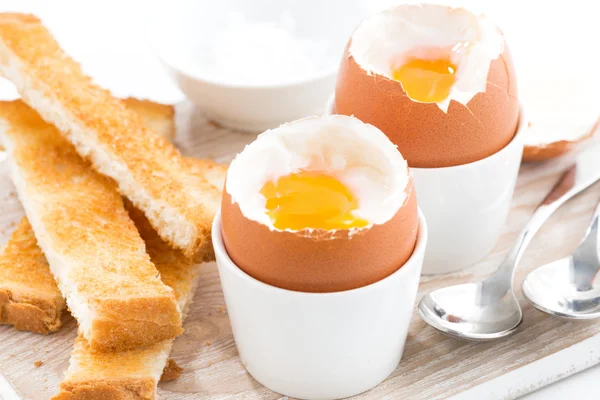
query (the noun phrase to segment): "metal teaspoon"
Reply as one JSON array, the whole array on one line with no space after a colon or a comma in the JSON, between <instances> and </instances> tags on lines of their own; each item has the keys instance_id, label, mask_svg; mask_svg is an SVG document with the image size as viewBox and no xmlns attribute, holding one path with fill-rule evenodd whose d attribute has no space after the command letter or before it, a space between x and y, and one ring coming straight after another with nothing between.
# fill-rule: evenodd
<instances>
[{"instance_id":1,"label":"metal teaspoon","mask_svg":"<svg viewBox=\"0 0 600 400\"><path fill-rule=\"evenodd\" d=\"M600 179L600 147L596 147L579 155L574 165L569 168L539 206L535 210L530 219L519 235L515 244L494 274L480 282L457 285L435 290L423 297L418 306L420 315L428 324L446 334L462 339L481 341L487 341L504 337L513 333L522 321L522 311L513 290L513 282L514 272L526 248L535 234L547 219L564 203L587 188Z\"/></svg>"},{"instance_id":2,"label":"metal teaspoon","mask_svg":"<svg viewBox=\"0 0 600 400\"><path fill-rule=\"evenodd\" d=\"M596 279L600 270L600 259L598 249L598 245L600 210L599 202L594 211L592 218L581 243L573 254L540 267L529 273L522 285L523 293L527 300L536 308L552 315L570 319L592 319L600 317L600 280Z\"/></svg>"}]
</instances>

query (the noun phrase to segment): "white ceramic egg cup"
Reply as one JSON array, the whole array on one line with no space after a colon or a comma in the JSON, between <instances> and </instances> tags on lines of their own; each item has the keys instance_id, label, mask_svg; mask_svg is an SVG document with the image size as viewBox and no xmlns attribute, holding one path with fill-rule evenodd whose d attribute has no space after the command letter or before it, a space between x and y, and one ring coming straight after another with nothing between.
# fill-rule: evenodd
<instances>
[{"instance_id":1,"label":"white ceramic egg cup","mask_svg":"<svg viewBox=\"0 0 600 400\"><path fill-rule=\"evenodd\" d=\"M418 204L424 215L429 226L429 237L422 273L428 275L450 273L470 267L488 255L494 248L505 224L518 175L523 149L523 135L529 123L521 105L521 109L517 131L511 142L502 149L490 156L472 163L449 167L435 168L411 168L414 179ZM334 102L333 95L326 106L327 113L331 114Z\"/></svg>"},{"instance_id":2,"label":"white ceramic egg cup","mask_svg":"<svg viewBox=\"0 0 600 400\"><path fill-rule=\"evenodd\" d=\"M281 289L261 282L249 276L236 266L227 254L222 241L220 212L215 216L212 229L215 253L222 286L235 340L241 361L249 373L264 386L283 395L305 399L336 399L359 394L376 386L393 372L401 359L413 311L427 240L427 227L423 215L419 210L419 232L415 249L408 261L397 271L380 281L357 289L331 293L306 293Z\"/></svg>"},{"instance_id":3,"label":"white ceramic egg cup","mask_svg":"<svg viewBox=\"0 0 600 400\"><path fill-rule=\"evenodd\" d=\"M514 139L501 150L490 156L475 162L451 167L437 168L411 168L414 179L418 204L426 217L430 228L429 242L424 261L423 274L440 274L454 272L471 266L484 258L494 249L506 222L517 179L523 151L523 133L527 128L527 121L521 108L519 123Z\"/></svg>"}]
</instances>

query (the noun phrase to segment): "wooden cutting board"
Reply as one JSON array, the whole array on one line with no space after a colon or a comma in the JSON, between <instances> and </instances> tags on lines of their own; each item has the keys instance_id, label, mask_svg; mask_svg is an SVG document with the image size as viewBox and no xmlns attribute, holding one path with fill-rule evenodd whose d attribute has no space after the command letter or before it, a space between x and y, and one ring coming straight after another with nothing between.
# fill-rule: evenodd
<instances>
[{"instance_id":1,"label":"wooden cutting board","mask_svg":"<svg viewBox=\"0 0 600 400\"><path fill-rule=\"evenodd\" d=\"M552 318L532 308L522 297L519 289L519 297L524 310L524 322L515 335L492 343L469 343L446 337L428 326L415 313L402 361L394 373L382 384L357 398L380 399L384 397L410 399L505 399L514 398L600 362L600 322L570 322ZM215 264L206 264L203 268L202 279L185 325L185 333L176 340L171 356L185 369L179 380L159 385L161 399L275 399L283 397L263 387L246 372L238 358ZM0 326L0 373L5 376L4 389L0 378L0 398L45 400L55 394L66 369L76 328L75 320L68 316L65 325L58 333L47 336L18 331L6 326ZM568 158L538 165L524 165L521 169L515 196L506 229L493 253L478 265L464 272L445 276L423 277L418 297L436 288L478 279L486 275L498 265L534 208L556 181L568 163ZM577 246L600 194L600 186L595 186L563 207L537 235L526 254L517 273L517 289L525 274L534 267L566 255ZM205 120L185 104L178 107L178 145L187 156L210 157L222 162L230 161L255 135L230 131ZM4 243L23 213L8 175L5 163L0 162L0 244ZM7 388L7 381L15 389L13 394Z\"/></svg>"}]
</instances>

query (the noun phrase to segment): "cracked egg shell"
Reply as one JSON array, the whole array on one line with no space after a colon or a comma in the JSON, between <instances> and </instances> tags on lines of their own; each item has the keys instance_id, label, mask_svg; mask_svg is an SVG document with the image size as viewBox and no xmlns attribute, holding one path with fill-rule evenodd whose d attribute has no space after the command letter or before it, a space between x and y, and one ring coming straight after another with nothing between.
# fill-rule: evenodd
<instances>
[{"instance_id":1,"label":"cracked egg shell","mask_svg":"<svg viewBox=\"0 0 600 400\"><path fill-rule=\"evenodd\" d=\"M352 117L333 115L300 120L263 133L257 140L245 148L230 165L222 198L221 215L223 241L229 256L240 269L257 280L276 287L303 292L334 292L358 288L381 280L402 267L412 254L416 243L418 230L418 208L412 177L405 161L395 147L381 131ZM309 169L316 159L318 171L329 168L327 172L347 181L359 200L365 200L361 217L370 222L367 227L334 230L308 229L294 231L275 229L266 214L265 199L259 193L263 184L300 169ZM362 179L360 174L366 174L367 179Z\"/></svg>"},{"instance_id":2,"label":"cracked egg shell","mask_svg":"<svg viewBox=\"0 0 600 400\"><path fill-rule=\"evenodd\" d=\"M466 10L434 5L404 5L389 9L364 21L355 31L350 39L341 62L335 93L334 113L354 116L381 129L397 146L411 167L426 168L446 167L470 163L488 157L505 147L513 138L518 124L519 110L515 72L510 52L499 29L482 16L475 16ZM391 78L391 70L386 70L386 62L398 57L397 50L403 48L407 51L420 44L428 46L450 47L473 27L473 37L477 37L484 24L488 32L484 36L499 49L499 54L487 51L488 43L479 43L478 52L465 65L462 72L466 83L461 86L468 92L472 83L472 92L462 97L458 95L444 107L436 103L423 103L410 99L399 82ZM458 60L455 86L459 85L462 63ZM475 78L478 62L485 67L481 77ZM404 31L394 31L404 23ZM422 32L429 32L423 38L420 43ZM352 46L359 40L360 46Z\"/></svg>"},{"instance_id":3,"label":"cracked egg shell","mask_svg":"<svg viewBox=\"0 0 600 400\"><path fill-rule=\"evenodd\" d=\"M559 121L550 121L543 124L538 128L537 122L531 122L525 137L525 144L522 158L524 162L538 162L545 161L559 157L584 146L587 141L592 139L600 129L600 118L596 119L593 124L587 123L579 124L566 117ZM556 131L555 135L547 135L549 131Z\"/></svg>"}]
</instances>

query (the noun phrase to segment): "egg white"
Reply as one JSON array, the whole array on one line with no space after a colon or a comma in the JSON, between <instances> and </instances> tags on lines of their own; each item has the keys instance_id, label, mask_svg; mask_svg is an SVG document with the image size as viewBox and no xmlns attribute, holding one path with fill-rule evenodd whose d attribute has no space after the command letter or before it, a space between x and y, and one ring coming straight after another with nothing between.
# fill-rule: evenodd
<instances>
[{"instance_id":1,"label":"egg white","mask_svg":"<svg viewBox=\"0 0 600 400\"><path fill-rule=\"evenodd\" d=\"M359 208L352 214L371 223L366 227L350 229L355 230L367 229L376 224L382 224L390 220L404 204L407 197L406 188L410 181L410 174L407 164L393 143L377 128L353 117L338 115L305 118L262 133L234 159L229 167L225 189L247 218L267 226L272 230L277 230L267 214L266 199L259 193L266 182L303 170L312 170L327 173L335 177L350 188L359 201Z\"/></svg>"},{"instance_id":2,"label":"egg white","mask_svg":"<svg viewBox=\"0 0 600 400\"><path fill-rule=\"evenodd\" d=\"M502 33L492 21L483 15L477 15L465 9L431 4L397 6L383 11L362 22L353 34L349 52L359 66L371 74L380 74L392 80L393 67L402 65L404 55L419 49L431 47L450 48L459 43L468 43L467 47L461 47L453 52L450 59L457 66L456 79L448 97L444 101L436 103L442 111L447 112L450 101L454 100L466 105L477 93L485 92L488 73L491 62L499 57L504 51L504 39Z\"/></svg>"}]
</instances>

